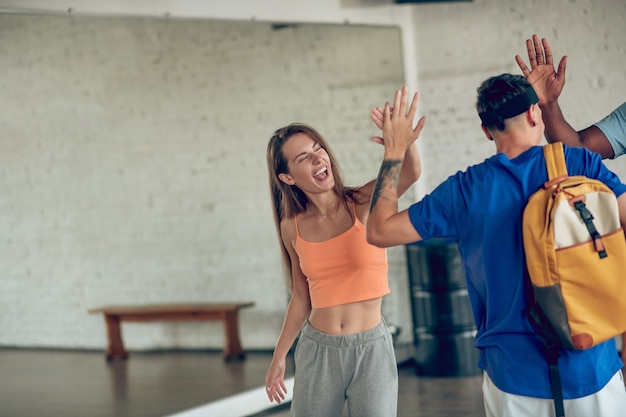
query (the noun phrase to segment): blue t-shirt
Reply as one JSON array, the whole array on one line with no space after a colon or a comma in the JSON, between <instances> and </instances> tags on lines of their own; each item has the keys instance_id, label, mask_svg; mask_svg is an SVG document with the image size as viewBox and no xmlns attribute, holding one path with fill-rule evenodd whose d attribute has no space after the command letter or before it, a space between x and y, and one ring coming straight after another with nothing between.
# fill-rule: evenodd
<instances>
[{"instance_id":1,"label":"blue t-shirt","mask_svg":"<svg viewBox=\"0 0 626 417\"><path fill-rule=\"evenodd\" d=\"M600 121L594 124L605 134L613 149L615 158L626 153L626 101L624 103Z\"/></svg>"},{"instance_id":2,"label":"blue t-shirt","mask_svg":"<svg viewBox=\"0 0 626 417\"><path fill-rule=\"evenodd\" d=\"M457 242L464 266L468 290L477 329L475 344L480 351L478 366L485 370L498 388L508 393L543 398L551 398L547 363L541 341L532 328L523 312L526 305L524 274L526 270L522 233L523 210L528 199L548 178L542 146L535 146L512 160L501 153L450 177L422 200L410 206L408 211L411 222L422 238L446 238ZM600 390L622 366L613 339L593 348L582 351L566 350L559 359L564 399L569 399L589 395ZM603 181L618 196L626 191L626 187L601 161L600 156L582 148L569 148L564 145L567 168L570 175L583 175Z\"/></svg>"}]
</instances>

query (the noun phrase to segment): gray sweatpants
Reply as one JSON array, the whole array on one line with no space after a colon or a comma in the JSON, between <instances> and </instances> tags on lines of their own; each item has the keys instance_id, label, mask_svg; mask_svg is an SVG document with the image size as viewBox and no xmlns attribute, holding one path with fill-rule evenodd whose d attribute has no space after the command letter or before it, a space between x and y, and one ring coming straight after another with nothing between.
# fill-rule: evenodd
<instances>
[{"instance_id":1,"label":"gray sweatpants","mask_svg":"<svg viewBox=\"0 0 626 417\"><path fill-rule=\"evenodd\" d=\"M340 336L329 335L312 328L307 320L303 328L294 354L295 370L291 417L340 417L346 401L350 417L397 417L398 372L392 337L383 319L378 326L362 333Z\"/></svg>"}]
</instances>

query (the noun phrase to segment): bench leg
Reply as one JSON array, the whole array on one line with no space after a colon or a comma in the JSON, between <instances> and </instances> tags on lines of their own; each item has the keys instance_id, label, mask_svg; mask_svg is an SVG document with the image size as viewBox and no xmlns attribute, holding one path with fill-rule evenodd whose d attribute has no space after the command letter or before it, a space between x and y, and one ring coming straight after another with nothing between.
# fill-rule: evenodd
<instances>
[{"instance_id":1,"label":"bench leg","mask_svg":"<svg viewBox=\"0 0 626 417\"><path fill-rule=\"evenodd\" d=\"M121 324L119 316L105 314L105 318L107 330L108 341L108 345L106 353L106 359L109 361L115 358L127 359L129 353L125 350L122 337L120 324Z\"/></svg>"},{"instance_id":2,"label":"bench leg","mask_svg":"<svg viewBox=\"0 0 626 417\"><path fill-rule=\"evenodd\" d=\"M238 312L238 311L225 313L224 327L225 333L224 361L241 360L245 358L245 353L241 347L239 339L238 322Z\"/></svg>"}]
</instances>

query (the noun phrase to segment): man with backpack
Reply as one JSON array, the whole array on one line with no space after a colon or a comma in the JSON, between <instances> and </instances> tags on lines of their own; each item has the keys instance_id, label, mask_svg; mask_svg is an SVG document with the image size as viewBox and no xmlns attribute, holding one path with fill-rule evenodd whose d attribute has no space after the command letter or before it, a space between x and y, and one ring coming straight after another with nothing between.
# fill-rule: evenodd
<instances>
[{"instance_id":1,"label":"man with backpack","mask_svg":"<svg viewBox=\"0 0 626 417\"><path fill-rule=\"evenodd\" d=\"M549 142L560 141L570 146L577 147L584 147L601 155L603 159L613 159L626 153L626 102L622 103L619 107L596 123L581 130L577 131L566 121L559 106L558 99L564 86L567 56L562 57L556 71L554 65L554 59L550 45L547 39L534 34L526 42L530 70L520 55L516 55L515 59L524 75L537 93L546 129L545 136ZM626 362L626 332L621 337L621 359Z\"/></svg>"},{"instance_id":2,"label":"man with backpack","mask_svg":"<svg viewBox=\"0 0 626 417\"><path fill-rule=\"evenodd\" d=\"M541 340L525 315L529 303L529 289L522 232L522 217L528 198L548 180L542 146L544 126L537 96L527 80L521 75L502 74L485 80L478 89L477 106L484 134L497 146L495 155L450 177L420 201L398 213L397 183L404 153L420 134L412 128L413 121L405 117L407 102L399 102L385 106L383 125L385 153L373 194L367 226L368 241L376 246L387 247L434 238L446 238L457 242L465 270L468 291L477 329L475 345L480 351L478 365L483 371L483 395L487 417L546 417L555 415L548 366ZM623 365L617 353L615 341L611 339L585 350L562 349L559 364L566 417L619 417L626 411L626 396L621 369ZM582 175L602 181L616 195L621 226L626 226L626 185L602 163L600 156L582 148L565 147L564 152L569 175Z\"/></svg>"}]
</instances>

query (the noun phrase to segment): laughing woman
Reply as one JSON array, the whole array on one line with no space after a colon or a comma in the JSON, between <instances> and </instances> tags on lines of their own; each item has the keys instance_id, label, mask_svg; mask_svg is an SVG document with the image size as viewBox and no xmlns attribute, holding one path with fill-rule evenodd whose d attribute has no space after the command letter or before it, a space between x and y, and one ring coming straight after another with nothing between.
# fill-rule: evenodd
<instances>
[{"instance_id":1,"label":"laughing woman","mask_svg":"<svg viewBox=\"0 0 626 417\"><path fill-rule=\"evenodd\" d=\"M390 292L387 273L388 269L386 252L367 243L365 230L374 180L360 187L348 187L343 184L337 163L325 139L312 127L302 124L291 124L276 131L268 143L267 159L274 215L284 260L289 276L291 297L282 328L265 381L269 399L278 403L285 399L286 389L284 379L286 355L300 333L295 352L295 379L291 415L297 417L340 417L346 402L350 415L362 417L397 416L397 366L391 335L381 315L382 298ZM399 176L399 194L403 193L420 177L421 169L418 151L414 144L407 152ZM408 107L407 87L395 93L392 116L412 125L417 109L417 93ZM372 118L378 126L382 127L382 109L372 110ZM426 118L422 117L414 129L418 135Z\"/></svg>"}]
</instances>

